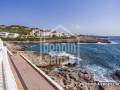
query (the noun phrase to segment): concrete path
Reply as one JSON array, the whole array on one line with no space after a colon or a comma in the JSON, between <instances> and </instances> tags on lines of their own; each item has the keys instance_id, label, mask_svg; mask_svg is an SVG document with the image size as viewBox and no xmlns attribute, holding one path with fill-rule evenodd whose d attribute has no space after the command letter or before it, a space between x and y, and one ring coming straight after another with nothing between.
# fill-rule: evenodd
<instances>
[{"instance_id":1,"label":"concrete path","mask_svg":"<svg viewBox=\"0 0 120 90\"><path fill-rule=\"evenodd\" d=\"M25 61L22 57L18 55L13 55L15 56L11 56L11 59L15 66L17 71L18 71L19 75L20 77L21 75L21 79L22 83L24 83L25 86L26 84L26 89L31 90L55 90L55 88L44 78L35 70L34 70L32 66L28 64L29 63Z\"/></svg>"}]
</instances>

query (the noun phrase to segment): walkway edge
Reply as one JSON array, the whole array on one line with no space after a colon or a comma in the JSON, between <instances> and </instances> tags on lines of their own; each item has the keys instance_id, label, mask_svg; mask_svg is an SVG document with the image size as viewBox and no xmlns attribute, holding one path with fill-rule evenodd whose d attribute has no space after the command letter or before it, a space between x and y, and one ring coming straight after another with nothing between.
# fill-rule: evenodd
<instances>
[{"instance_id":1,"label":"walkway edge","mask_svg":"<svg viewBox=\"0 0 120 90\"><path fill-rule=\"evenodd\" d=\"M10 67L10 63L8 61L7 48L5 47L3 47L3 52L2 50L4 59L3 62L3 66L5 78L6 88L8 90L18 90L17 83L16 85L15 79ZM11 85L11 83L12 83L12 84Z\"/></svg>"},{"instance_id":2,"label":"walkway edge","mask_svg":"<svg viewBox=\"0 0 120 90\"><path fill-rule=\"evenodd\" d=\"M44 78L50 82L56 89L60 90L64 90L61 86L54 81L47 75L39 68L35 65L28 59L22 54L19 55L22 56L31 66L32 64L32 67L38 71L43 77L44 75Z\"/></svg>"}]
</instances>

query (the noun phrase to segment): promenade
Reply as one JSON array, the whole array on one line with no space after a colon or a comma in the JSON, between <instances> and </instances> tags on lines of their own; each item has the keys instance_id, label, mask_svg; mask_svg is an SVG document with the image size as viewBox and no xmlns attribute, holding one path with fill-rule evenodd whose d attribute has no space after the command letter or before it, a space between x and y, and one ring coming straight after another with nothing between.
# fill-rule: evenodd
<instances>
[{"instance_id":1,"label":"promenade","mask_svg":"<svg viewBox=\"0 0 120 90\"><path fill-rule=\"evenodd\" d=\"M41 73L39 73L26 61L19 55L15 55L11 56L11 59L13 64L16 69L17 73L19 74L19 78L20 78L25 89L32 90L55 90L55 86L54 88L45 78L44 79L42 75L39 74Z\"/></svg>"},{"instance_id":2,"label":"promenade","mask_svg":"<svg viewBox=\"0 0 120 90\"><path fill-rule=\"evenodd\" d=\"M10 73L11 71L13 75L12 80L13 80L15 84L14 85L15 89L16 87L18 88L14 90L65 90L62 87L53 80L46 74L40 69L35 65L29 61L26 57L25 58L23 54L22 56L22 53L14 52L12 48L6 45L8 47L4 50L6 57L6 62L4 62L4 65L7 61L9 67L8 68L10 69ZM6 78L8 75L7 69L6 68ZM8 78L7 82L8 81L9 81L11 80L8 80L12 78ZM4 66L6 67L5 64Z\"/></svg>"}]
</instances>

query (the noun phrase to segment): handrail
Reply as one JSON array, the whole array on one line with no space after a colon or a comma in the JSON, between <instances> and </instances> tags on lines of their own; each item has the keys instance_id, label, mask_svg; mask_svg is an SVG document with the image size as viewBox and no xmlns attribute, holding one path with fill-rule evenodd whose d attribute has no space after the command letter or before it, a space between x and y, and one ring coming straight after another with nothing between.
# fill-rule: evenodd
<instances>
[{"instance_id":1,"label":"handrail","mask_svg":"<svg viewBox=\"0 0 120 90\"><path fill-rule=\"evenodd\" d=\"M10 65L8 59L7 48L6 47L2 47L3 63L3 69L5 77L5 83L7 90L18 90L18 89L15 79L11 70Z\"/></svg>"}]
</instances>

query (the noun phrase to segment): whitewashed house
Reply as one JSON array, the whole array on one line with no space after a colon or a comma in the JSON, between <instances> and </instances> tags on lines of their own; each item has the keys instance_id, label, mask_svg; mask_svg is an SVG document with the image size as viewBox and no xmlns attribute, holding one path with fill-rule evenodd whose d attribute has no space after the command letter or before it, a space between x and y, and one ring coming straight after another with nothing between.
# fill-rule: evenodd
<instances>
[{"instance_id":1,"label":"whitewashed house","mask_svg":"<svg viewBox=\"0 0 120 90\"><path fill-rule=\"evenodd\" d=\"M30 34L31 36L42 37L52 37L53 35L59 37L65 36L64 35L64 33L63 32L59 32L47 30L35 29L34 28Z\"/></svg>"},{"instance_id":2,"label":"whitewashed house","mask_svg":"<svg viewBox=\"0 0 120 90\"><path fill-rule=\"evenodd\" d=\"M20 34L14 33L9 33L7 37L10 38L17 38L19 35Z\"/></svg>"},{"instance_id":3,"label":"whitewashed house","mask_svg":"<svg viewBox=\"0 0 120 90\"><path fill-rule=\"evenodd\" d=\"M42 31L44 32L40 32L40 36L43 37L52 37L53 35L54 34L49 31Z\"/></svg>"},{"instance_id":4,"label":"whitewashed house","mask_svg":"<svg viewBox=\"0 0 120 90\"><path fill-rule=\"evenodd\" d=\"M64 36L64 33L62 32L58 32L54 31L53 30L52 35L58 36L56 37L60 37Z\"/></svg>"},{"instance_id":5,"label":"whitewashed house","mask_svg":"<svg viewBox=\"0 0 120 90\"><path fill-rule=\"evenodd\" d=\"M19 34L15 33L4 32L0 32L0 37L5 38L16 38L20 35Z\"/></svg>"},{"instance_id":6,"label":"whitewashed house","mask_svg":"<svg viewBox=\"0 0 120 90\"><path fill-rule=\"evenodd\" d=\"M0 37L5 38L7 38L9 33L7 32L0 32Z\"/></svg>"},{"instance_id":7,"label":"whitewashed house","mask_svg":"<svg viewBox=\"0 0 120 90\"><path fill-rule=\"evenodd\" d=\"M46 30L34 29L36 30L32 30L32 33L31 31L30 35L40 37L51 37L53 35L50 31Z\"/></svg>"}]
</instances>

